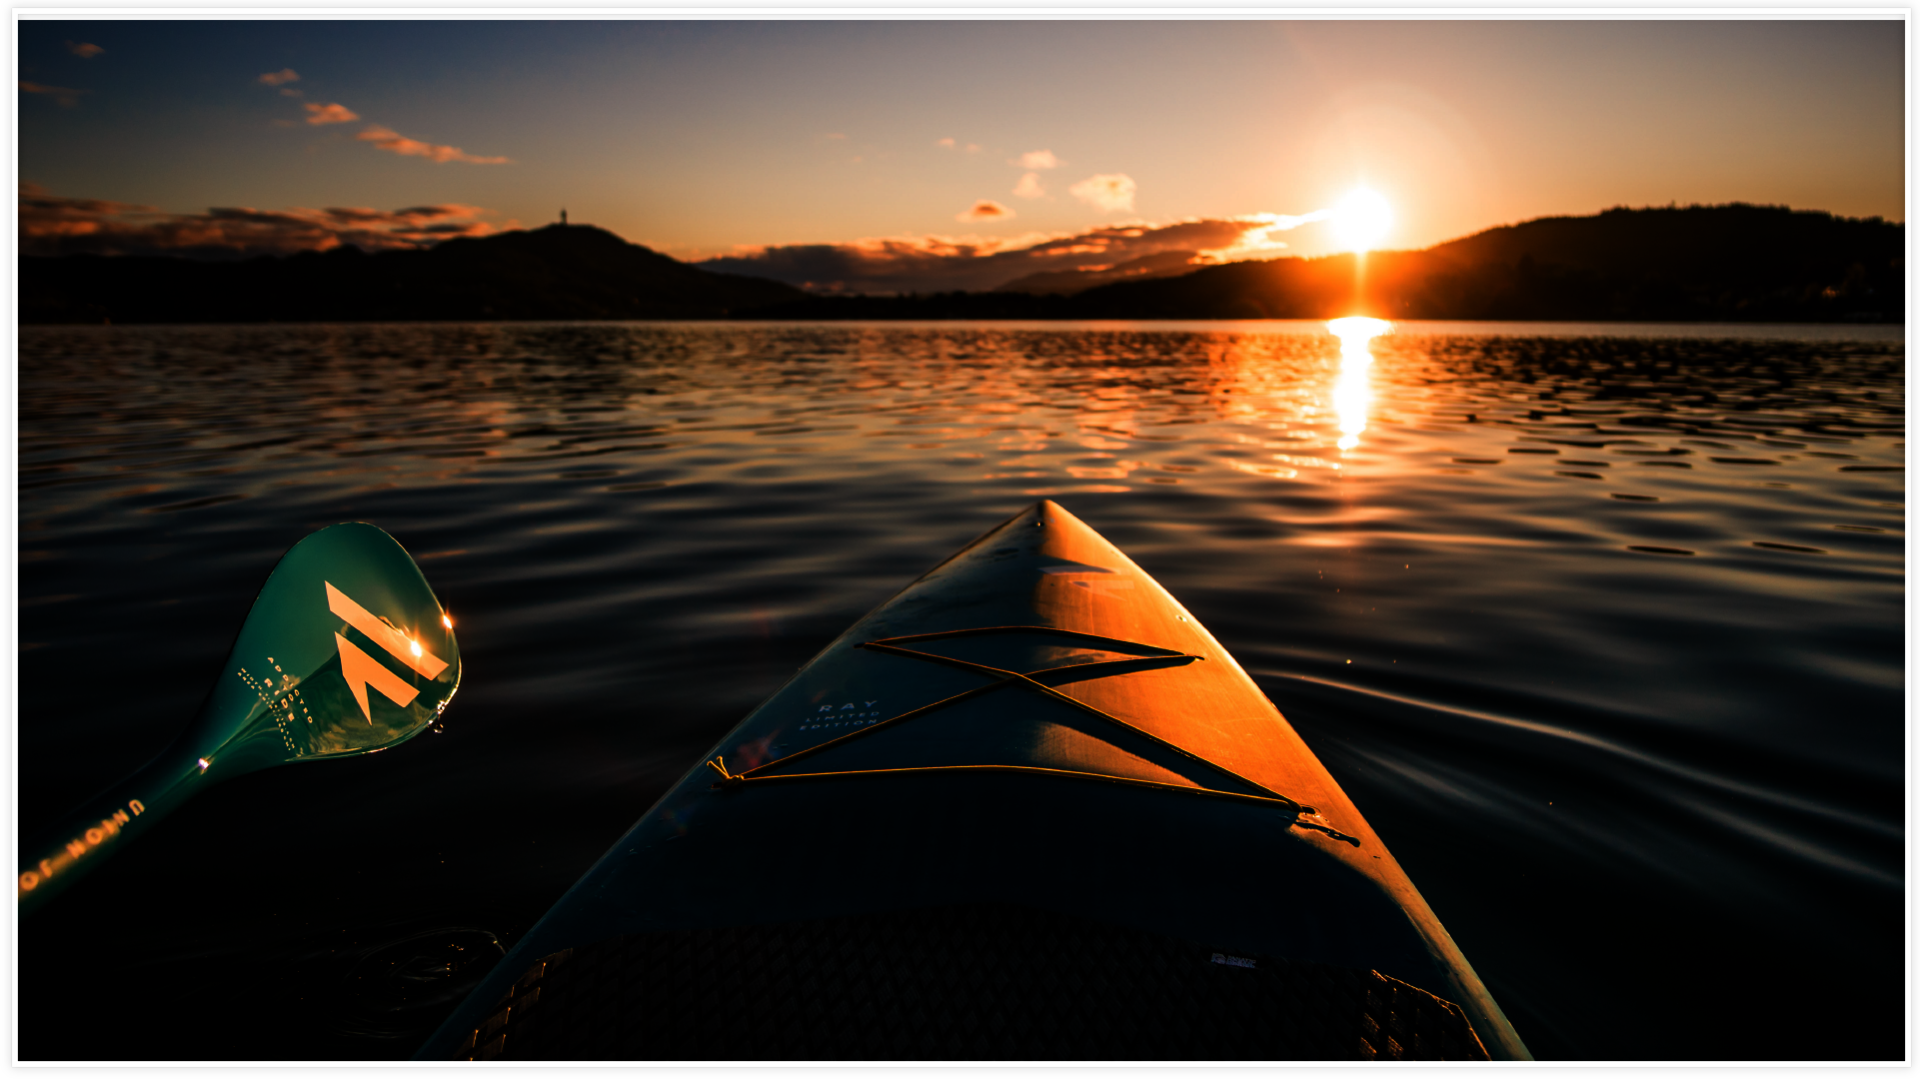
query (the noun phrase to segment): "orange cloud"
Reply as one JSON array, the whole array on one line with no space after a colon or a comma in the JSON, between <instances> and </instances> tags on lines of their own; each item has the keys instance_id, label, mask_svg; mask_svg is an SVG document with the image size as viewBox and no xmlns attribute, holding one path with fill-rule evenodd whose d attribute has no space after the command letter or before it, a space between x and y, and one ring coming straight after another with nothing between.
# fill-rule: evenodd
<instances>
[{"instance_id":1,"label":"orange cloud","mask_svg":"<svg viewBox=\"0 0 1920 1080\"><path fill-rule=\"evenodd\" d=\"M1016 215L1013 210L993 200L982 199L976 202L971 208L956 216L956 220L965 222L1006 219Z\"/></svg>"},{"instance_id":2,"label":"orange cloud","mask_svg":"<svg viewBox=\"0 0 1920 1080\"><path fill-rule=\"evenodd\" d=\"M1029 199L1044 197L1045 191L1037 172L1026 172L1011 193L1016 196Z\"/></svg>"},{"instance_id":3,"label":"orange cloud","mask_svg":"<svg viewBox=\"0 0 1920 1080\"><path fill-rule=\"evenodd\" d=\"M78 103L78 95L87 92L83 90L45 85L22 80L17 84L22 91L33 94L53 96L58 104L64 107L75 107Z\"/></svg>"},{"instance_id":4,"label":"orange cloud","mask_svg":"<svg viewBox=\"0 0 1920 1080\"><path fill-rule=\"evenodd\" d=\"M951 149L956 147L956 140L950 137L937 140L936 145L945 148Z\"/></svg>"},{"instance_id":5,"label":"orange cloud","mask_svg":"<svg viewBox=\"0 0 1920 1080\"><path fill-rule=\"evenodd\" d=\"M50 195L36 185L24 184L19 199L21 253L31 255L101 254L106 255L185 255L204 258L237 258L327 250L349 244L367 250L422 247L452 237L491 235L497 228L480 218L491 211L461 204L419 206L390 211L359 207L265 211L249 208L212 208L201 214L171 214L144 205Z\"/></svg>"},{"instance_id":6,"label":"orange cloud","mask_svg":"<svg viewBox=\"0 0 1920 1080\"><path fill-rule=\"evenodd\" d=\"M278 91L282 96L286 96L292 98L303 98L304 92L300 90L291 88L283 88Z\"/></svg>"},{"instance_id":7,"label":"orange cloud","mask_svg":"<svg viewBox=\"0 0 1920 1080\"><path fill-rule=\"evenodd\" d=\"M1125 174L1099 174L1069 186L1069 192L1077 198L1102 211L1131 211L1136 190L1135 182Z\"/></svg>"},{"instance_id":8,"label":"orange cloud","mask_svg":"<svg viewBox=\"0 0 1920 1080\"><path fill-rule=\"evenodd\" d=\"M1251 226L1230 245L1202 251L1196 262L1215 264L1278 257L1289 245L1271 235L1333 217L1333 210L1321 209L1302 215L1286 215L1267 213L1249 215L1241 219Z\"/></svg>"},{"instance_id":9,"label":"orange cloud","mask_svg":"<svg viewBox=\"0 0 1920 1080\"><path fill-rule=\"evenodd\" d=\"M1268 213L1223 219L1195 219L1168 224L1124 223L1071 233L1032 233L1009 238L931 236L872 238L844 243L751 247L699 263L703 268L727 273L771 278L815 291L878 294L990 289L1041 274L1085 281L1079 287L1146 273L1182 272L1242 251L1269 258L1280 245L1268 238L1269 231L1302 221Z\"/></svg>"},{"instance_id":10,"label":"orange cloud","mask_svg":"<svg viewBox=\"0 0 1920 1080\"><path fill-rule=\"evenodd\" d=\"M380 125L372 125L357 135L357 139L372 143L376 148L405 156L421 156L440 163L453 161L477 164L490 164L511 163L507 157L483 157L470 155L456 147L431 144L408 138Z\"/></svg>"},{"instance_id":11,"label":"orange cloud","mask_svg":"<svg viewBox=\"0 0 1920 1080\"><path fill-rule=\"evenodd\" d=\"M307 103L303 107L310 114L306 122L311 125L320 125L351 122L361 119L358 115L340 104L334 103L329 104Z\"/></svg>"},{"instance_id":12,"label":"orange cloud","mask_svg":"<svg viewBox=\"0 0 1920 1080\"><path fill-rule=\"evenodd\" d=\"M281 86L287 83L299 81L300 77L292 68L285 68L278 72L272 73L267 73L260 75L258 81L264 85L273 86Z\"/></svg>"},{"instance_id":13,"label":"orange cloud","mask_svg":"<svg viewBox=\"0 0 1920 1080\"><path fill-rule=\"evenodd\" d=\"M84 59L90 59L95 56L99 55L105 51L102 47L92 43L67 41L66 46L70 53Z\"/></svg>"},{"instance_id":14,"label":"orange cloud","mask_svg":"<svg viewBox=\"0 0 1920 1080\"><path fill-rule=\"evenodd\" d=\"M1035 170L1052 169L1065 164L1049 150L1042 149L1025 153L1014 159L1010 159L1008 163L1024 169Z\"/></svg>"}]
</instances>

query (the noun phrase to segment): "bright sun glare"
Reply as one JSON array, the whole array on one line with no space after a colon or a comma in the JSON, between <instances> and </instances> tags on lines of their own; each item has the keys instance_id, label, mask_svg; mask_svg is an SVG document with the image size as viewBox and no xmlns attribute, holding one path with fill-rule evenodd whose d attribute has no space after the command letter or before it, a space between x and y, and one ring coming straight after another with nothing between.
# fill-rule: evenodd
<instances>
[{"instance_id":1,"label":"bright sun glare","mask_svg":"<svg viewBox=\"0 0 1920 1080\"><path fill-rule=\"evenodd\" d=\"M1358 188L1346 195L1334 208L1333 223L1343 245L1352 250L1363 251L1371 249L1386 233L1393 221L1392 209L1383 196L1367 188Z\"/></svg>"}]
</instances>

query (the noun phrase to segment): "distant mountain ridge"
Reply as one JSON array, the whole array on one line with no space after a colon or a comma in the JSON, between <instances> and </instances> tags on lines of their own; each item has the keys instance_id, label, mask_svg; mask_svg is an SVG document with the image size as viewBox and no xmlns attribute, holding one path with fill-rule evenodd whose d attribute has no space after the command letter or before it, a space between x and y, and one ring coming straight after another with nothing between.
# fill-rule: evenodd
<instances>
[{"instance_id":1,"label":"distant mountain ridge","mask_svg":"<svg viewBox=\"0 0 1920 1080\"><path fill-rule=\"evenodd\" d=\"M1727 206L1614 209L1593 216L1544 218L1496 228L1427 249L1236 263L1186 270L1185 253L1165 253L1102 270L1031 275L986 292L881 297L812 295L780 282L701 270L591 226L562 226L451 240L428 249L365 254L354 248L221 264L173 258L75 256L20 258L20 316L22 323L645 319L1198 319L1325 318L1358 313L1394 318L1518 320L1903 321L1905 289L1903 224L1733 203Z\"/></svg>"},{"instance_id":2,"label":"distant mountain ridge","mask_svg":"<svg viewBox=\"0 0 1920 1080\"><path fill-rule=\"evenodd\" d=\"M1876 218L1850 219L1819 212L1735 204L1714 207L1616 208L1593 216L1544 218L1496 228L1420 251L1380 251L1358 260L1352 255L1245 262L1202 268L1181 276L1107 284L1078 293L1067 306L1080 318L1327 318L1356 312L1392 318L1513 320L1900 321L1905 317L1904 226Z\"/></svg>"},{"instance_id":3,"label":"distant mountain ridge","mask_svg":"<svg viewBox=\"0 0 1920 1080\"><path fill-rule=\"evenodd\" d=\"M354 247L233 262L212 262L160 257L22 257L19 307L22 322L227 322L723 318L750 309L805 299L802 291L778 282L706 272L589 225L555 225L535 230L449 240L427 249L365 253Z\"/></svg>"}]
</instances>

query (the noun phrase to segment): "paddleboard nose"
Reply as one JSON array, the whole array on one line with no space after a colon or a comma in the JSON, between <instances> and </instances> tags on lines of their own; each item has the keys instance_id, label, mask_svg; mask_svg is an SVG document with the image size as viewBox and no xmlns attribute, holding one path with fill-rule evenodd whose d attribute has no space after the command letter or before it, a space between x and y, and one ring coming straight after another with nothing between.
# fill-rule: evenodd
<instances>
[{"instance_id":1,"label":"paddleboard nose","mask_svg":"<svg viewBox=\"0 0 1920 1080\"><path fill-rule=\"evenodd\" d=\"M422 1050L422 1057L994 1057L1134 1057L1525 1056L1525 1050L1405 875L1324 767L1232 657L1147 573L1057 502L1041 499L979 537L852 626L718 743L529 933ZM1034 957L1075 934L1074 968L1098 958L1124 967L1077 985L1142 987L1096 1005L1080 989L1041 989L1020 1015L1038 1019L1029 1034L972 1028L965 1017L1007 1011L1006 987L1045 987ZM1225 1019L1221 1036L1154 1026L1172 1015ZM926 1019L914 1030L866 1007L867 996ZM1118 1031L1081 1043L1095 1014Z\"/></svg>"}]
</instances>

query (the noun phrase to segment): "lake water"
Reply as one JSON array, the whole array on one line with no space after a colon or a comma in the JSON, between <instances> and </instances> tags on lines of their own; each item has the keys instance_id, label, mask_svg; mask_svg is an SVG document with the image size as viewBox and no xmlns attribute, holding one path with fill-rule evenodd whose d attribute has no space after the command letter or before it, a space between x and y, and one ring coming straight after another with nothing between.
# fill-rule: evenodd
<instances>
[{"instance_id":1,"label":"lake water","mask_svg":"<svg viewBox=\"0 0 1920 1080\"><path fill-rule=\"evenodd\" d=\"M1537 1055L1543 1058L1898 1058L1904 1051L1904 348L1901 328L1402 324L1361 368L1318 323L849 325L532 324L23 329L19 373L19 823L28 833L158 752L199 707L264 575L307 531L350 518L378 523L409 548L458 623L466 677L441 729L378 756L260 772L207 792L21 929L19 1050L24 1058L404 1058L478 975L722 734L846 625L980 532L1040 497L1052 497L1115 542L1200 618L1274 699L1385 839Z\"/></svg>"}]
</instances>

